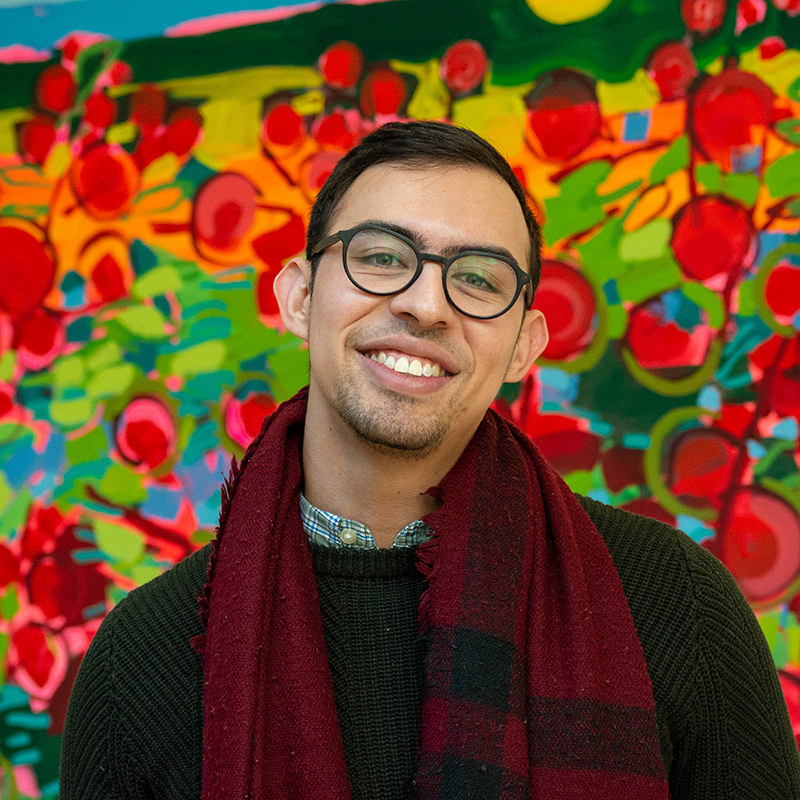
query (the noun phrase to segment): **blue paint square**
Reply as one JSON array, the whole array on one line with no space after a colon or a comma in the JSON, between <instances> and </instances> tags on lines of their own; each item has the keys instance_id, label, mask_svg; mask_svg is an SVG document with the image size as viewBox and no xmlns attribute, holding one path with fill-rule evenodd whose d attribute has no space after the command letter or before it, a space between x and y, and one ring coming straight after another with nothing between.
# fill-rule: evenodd
<instances>
[{"instance_id":1,"label":"blue paint square","mask_svg":"<svg viewBox=\"0 0 800 800\"><path fill-rule=\"evenodd\" d=\"M646 141L649 136L651 121L651 113L649 109L644 111L632 112L625 115L623 126L623 132L622 137L624 141L633 142L639 142Z\"/></svg>"}]
</instances>

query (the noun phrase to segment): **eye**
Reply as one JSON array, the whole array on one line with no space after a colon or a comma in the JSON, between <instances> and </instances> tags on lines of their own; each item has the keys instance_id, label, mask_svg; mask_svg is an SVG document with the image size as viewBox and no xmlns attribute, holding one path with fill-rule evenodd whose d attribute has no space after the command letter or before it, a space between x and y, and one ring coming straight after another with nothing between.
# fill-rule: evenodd
<instances>
[{"instance_id":1,"label":"eye","mask_svg":"<svg viewBox=\"0 0 800 800\"><path fill-rule=\"evenodd\" d=\"M400 266L401 262L400 258L397 254L388 252L377 252L373 254L364 256L364 260L369 262L378 267L392 268Z\"/></svg>"},{"instance_id":2,"label":"eye","mask_svg":"<svg viewBox=\"0 0 800 800\"><path fill-rule=\"evenodd\" d=\"M498 278L497 270L486 264L471 259L454 264L449 275L449 282L455 287L462 291L473 293L485 293L494 294L502 291Z\"/></svg>"}]
</instances>

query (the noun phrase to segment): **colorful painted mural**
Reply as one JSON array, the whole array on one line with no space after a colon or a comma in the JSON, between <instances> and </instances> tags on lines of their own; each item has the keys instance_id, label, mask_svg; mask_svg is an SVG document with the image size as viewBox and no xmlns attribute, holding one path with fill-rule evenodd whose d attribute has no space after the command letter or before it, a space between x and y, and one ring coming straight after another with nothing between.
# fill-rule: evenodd
<instances>
[{"instance_id":1,"label":"colorful painted mural","mask_svg":"<svg viewBox=\"0 0 800 800\"><path fill-rule=\"evenodd\" d=\"M724 561L757 613L779 668L798 738L800 733L800 8L799 0L469 0L283 5L171 3L160 32L124 39L101 0L55 6L17 4L0 12L25 24L0 29L0 206L0 797L55 798L60 737L70 686L93 634L113 603L212 538L222 477L232 453L240 454L271 410L306 382L307 353L280 325L270 285L284 261L303 250L305 217L315 194L340 156L372 127L393 119L440 119L475 129L503 150L526 188L547 240L538 306L547 316L552 336L544 357L521 384L505 387L495 406L530 433L576 491L677 525ZM69 27L69 7L80 6L81 24Z\"/></svg>"}]
</instances>

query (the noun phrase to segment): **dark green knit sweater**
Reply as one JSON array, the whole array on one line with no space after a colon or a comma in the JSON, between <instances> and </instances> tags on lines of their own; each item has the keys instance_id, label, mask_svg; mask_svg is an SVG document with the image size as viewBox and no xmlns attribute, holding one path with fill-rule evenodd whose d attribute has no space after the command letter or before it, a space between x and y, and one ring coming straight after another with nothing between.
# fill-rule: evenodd
<instances>
[{"instance_id":1,"label":"dark green knit sweater","mask_svg":"<svg viewBox=\"0 0 800 800\"><path fill-rule=\"evenodd\" d=\"M800 800L800 761L770 654L755 618L725 568L705 550L671 527L587 500L582 501L609 548L632 612L654 689L662 753L673 800ZM202 770L202 664L188 640L201 631L196 596L205 582L207 547L124 599L105 619L81 667L70 702L62 754L61 797L65 800L199 799ZM422 586L413 550L341 550L312 546L335 696L355 800L400 798L412 767L420 722L422 646L418 638L417 609Z\"/></svg>"}]
</instances>

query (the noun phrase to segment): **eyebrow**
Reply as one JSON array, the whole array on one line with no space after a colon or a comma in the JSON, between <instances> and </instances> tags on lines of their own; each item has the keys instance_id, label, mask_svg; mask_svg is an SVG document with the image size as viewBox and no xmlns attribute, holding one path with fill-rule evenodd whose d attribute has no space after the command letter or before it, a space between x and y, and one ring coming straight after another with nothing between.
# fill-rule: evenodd
<instances>
[{"instance_id":1,"label":"eyebrow","mask_svg":"<svg viewBox=\"0 0 800 800\"><path fill-rule=\"evenodd\" d=\"M459 244L446 246L439 254L446 258L451 258L460 253L467 251L478 251L499 256L519 265L518 261L508 249L493 243L477 242L464 242ZM403 226L385 220L375 219L368 219L358 224L362 225L373 225L388 229L405 237L413 242L417 249L423 252L428 251L424 239L416 232Z\"/></svg>"}]
</instances>

